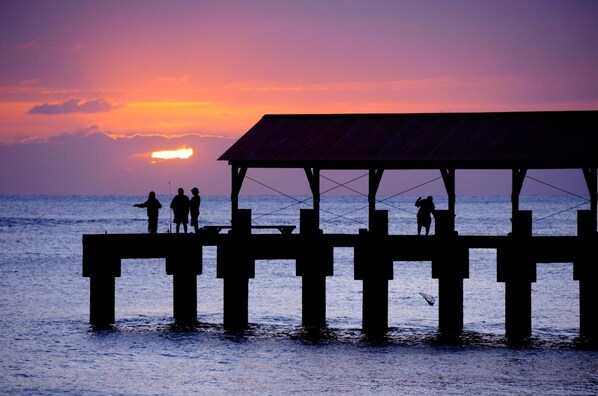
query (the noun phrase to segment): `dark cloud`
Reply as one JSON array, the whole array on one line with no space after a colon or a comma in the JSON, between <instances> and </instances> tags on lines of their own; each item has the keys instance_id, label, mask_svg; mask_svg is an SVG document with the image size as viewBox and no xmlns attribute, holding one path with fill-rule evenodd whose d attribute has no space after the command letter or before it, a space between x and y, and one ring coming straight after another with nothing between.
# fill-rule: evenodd
<instances>
[{"instance_id":1,"label":"dark cloud","mask_svg":"<svg viewBox=\"0 0 598 396\"><path fill-rule=\"evenodd\" d=\"M74 98L65 102L53 104L46 103L34 106L27 112L30 114L56 115L61 114L84 113L90 113L109 112L116 108L115 106L103 98L85 101L78 98Z\"/></svg>"}]
</instances>

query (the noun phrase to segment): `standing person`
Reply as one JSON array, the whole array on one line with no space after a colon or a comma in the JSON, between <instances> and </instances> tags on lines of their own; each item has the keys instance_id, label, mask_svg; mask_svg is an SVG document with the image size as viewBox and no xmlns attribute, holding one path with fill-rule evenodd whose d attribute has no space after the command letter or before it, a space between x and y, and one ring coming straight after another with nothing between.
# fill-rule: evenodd
<instances>
[{"instance_id":1,"label":"standing person","mask_svg":"<svg viewBox=\"0 0 598 396\"><path fill-rule=\"evenodd\" d=\"M191 197L190 204L191 225L193 226L196 234L198 233L199 229L198 223L198 219L200 212L200 207L201 199L199 195L199 191L197 187L191 188L191 191L193 196Z\"/></svg>"},{"instance_id":2,"label":"standing person","mask_svg":"<svg viewBox=\"0 0 598 396\"><path fill-rule=\"evenodd\" d=\"M157 234L157 229L159 210L162 206L160 202L156 198L154 190L149 192L148 199L143 203L139 204L135 204L134 207L147 208L148 224L148 232L151 234Z\"/></svg>"},{"instance_id":3,"label":"standing person","mask_svg":"<svg viewBox=\"0 0 598 396\"><path fill-rule=\"evenodd\" d=\"M418 235L421 235L421 230L423 226L426 229L425 234L428 235L431 223L431 216L434 212L435 208L432 197L428 196L426 199L418 198L415 203L415 206L419 208L417 215Z\"/></svg>"},{"instance_id":4,"label":"standing person","mask_svg":"<svg viewBox=\"0 0 598 396\"><path fill-rule=\"evenodd\" d=\"M180 225L183 224L184 232L187 233L187 229L188 219L190 204L189 198L184 194L183 188L178 188L178 194L173 199L170 205L173 211L174 219L173 221L176 225L176 233L179 233Z\"/></svg>"}]
</instances>

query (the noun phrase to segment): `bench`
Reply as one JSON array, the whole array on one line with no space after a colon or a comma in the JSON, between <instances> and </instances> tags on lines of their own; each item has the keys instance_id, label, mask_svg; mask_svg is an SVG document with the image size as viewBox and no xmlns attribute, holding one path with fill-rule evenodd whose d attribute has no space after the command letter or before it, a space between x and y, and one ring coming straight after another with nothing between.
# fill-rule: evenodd
<instances>
[{"instance_id":1,"label":"bench","mask_svg":"<svg viewBox=\"0 0 598 396\"><path fill-rule=\"evenodd\" d=\"M291 234L296 227L297 226L291 225L252 225L251 228L254 229L277 229L280 233L285 234ZM208 225L201 227L207 231L218 234L221 230L226 229L232 229L232 226L212 225Z\"/></svg>"}]
</instances>

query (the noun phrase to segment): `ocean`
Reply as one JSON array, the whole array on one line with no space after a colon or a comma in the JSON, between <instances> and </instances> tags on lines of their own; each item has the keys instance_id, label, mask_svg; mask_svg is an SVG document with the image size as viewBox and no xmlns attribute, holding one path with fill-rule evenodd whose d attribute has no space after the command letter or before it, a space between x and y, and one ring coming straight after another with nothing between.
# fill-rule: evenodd
<instances>
[{"instance_id":1,"label":"ocean","mask_svg":"<svg viewBox=\"0 0 598 396\"><path fill-rule=\"evenodd\" d=\"M172 324L172 278L166 274L164 260L122 260L122 276L116 280L116 323L113 330L95 331L89 326L89 278L82 278L82 234L147 232L146 211L132 206L145 200L147 196L0 196L0 394L39 395L69 394L78 395L250 394L443 395L479 394L484 395L594 395L598 393L598 351L580 341L578 289L570 263L537 265L537 282L532 285L532 337L524 344L510 345L504 338L504 284L496 282L496 252L480 248L470 251L470 277L464 281L464 333L459 339L446 340L438 335L438 303L430 307L419 293L437 294L438 282L431 278L431 262L395 262L393 280L389 282L389 333L382 339L370 340L361 333L361 282L353 279L353 249L334 249L334 276L327 278L327 327L317 336L301 328L301 278L295 276L295 263L289 260L257 261L255 278L249 281L249 330L233 334L222 329L223 281L216 278L216 248L204 247L204 273L198 277L198 325L192 329L180 329ZM456 228L461 235L506 235L510 230L511 198L503 196L457 197ZM588 209L589 204L574 196L521 196L521 209L532 210L534 235L574 235L576 231L576 209ZM323 196L321 222L324 233L356 233L367 226L367 199L360 196ZM240 207L252 209L254 224L299 224L299 209L311 207L310 197L241 196ZM414 197L379 197L378 209L389 209L389 233L416 234ZM230 221L229 197L203 196L200 225L227 225ZM170 231L169 196L157 196L162 203L158 232ZM438 209L446 208L446 197L434 197Z\"/></svg>"}]
</instances>

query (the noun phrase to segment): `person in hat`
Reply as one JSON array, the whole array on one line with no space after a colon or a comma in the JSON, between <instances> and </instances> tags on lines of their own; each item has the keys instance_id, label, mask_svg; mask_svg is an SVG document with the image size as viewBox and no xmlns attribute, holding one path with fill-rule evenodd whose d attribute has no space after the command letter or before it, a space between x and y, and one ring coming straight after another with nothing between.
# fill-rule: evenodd
<instances>
[{"instance_id":1,"label":"person in hat","mask_svg":"<svg viewBox=\"0 0 598 396\"><path fill-rule=\"evenodd\" d=\"M191 188L192 196L190 202L190 206L191 224L194 228L196 235L199 230L198 219L200 212L200 207L201 199L199 195L199 191L197 187Z\"/></svg>"}]
</instances>

